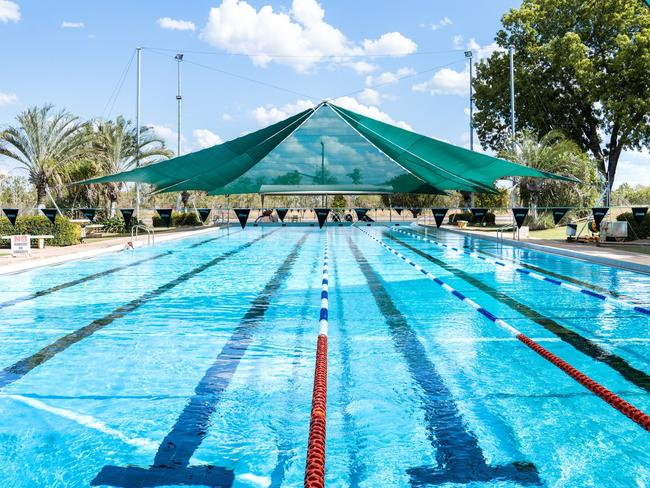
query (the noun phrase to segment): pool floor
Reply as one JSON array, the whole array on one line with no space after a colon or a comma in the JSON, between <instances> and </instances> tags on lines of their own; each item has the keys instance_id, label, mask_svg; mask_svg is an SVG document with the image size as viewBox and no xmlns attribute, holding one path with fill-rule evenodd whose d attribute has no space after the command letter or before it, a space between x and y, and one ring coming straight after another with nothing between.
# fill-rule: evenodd
<instances>
[{"instance_id":1,"label":"pool floor","mask_svg":"<svg viewBox=\"0 0 650 488\"><path fill-rule=\"evenodd\" d=\"M275 227L231 228L150 247L0 277L0 448L0 487L179 486L292 487L304 484L317 340L320 328L324 251L328 242L328 324L326 486L338 487L473 486L650 487L650 434L639 419L629 418L520 341L510 330L517 330L642 412L650 412L650 314L650 276L442 231L413 226L393 228L375 225L360 227Z\"/></svg>"}]
</instances>

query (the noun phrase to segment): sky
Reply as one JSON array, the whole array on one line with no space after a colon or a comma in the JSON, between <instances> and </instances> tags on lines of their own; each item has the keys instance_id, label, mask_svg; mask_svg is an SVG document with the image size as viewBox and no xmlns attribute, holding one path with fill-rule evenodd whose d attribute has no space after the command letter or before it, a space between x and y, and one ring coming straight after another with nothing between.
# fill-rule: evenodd
<instances>
[{"instance_id":1,"label":"sky","mask_svg":"<svg viewBox=\"0 0 650 488\"><path fill-rule=\"evenodd\" d=\"M55 3L42 0L0 0L0 45L5 46L0 74L0 126L11 124L17 114L31 106L50 103L84 118L124 116L135 121L136 93L136 47L142 47L142 77L141 120L176 150L177 116L177 63L173 55L182 52L182 153L192 151L231 139L279 120L328 98L352 110L462 146L469 147L469 73L464 51L471 48L476 60L489 55L495 48L494 39L503 13L519 4L517 0L457 0L453 2L364 0L347 1L337 0L194 0L187 2L164 0L63 0ZM616 183L650 184L647 152L628 151L621 156ZM23 174L13 161L0 158L0 173Z\"/></svg>"}]
</instances>

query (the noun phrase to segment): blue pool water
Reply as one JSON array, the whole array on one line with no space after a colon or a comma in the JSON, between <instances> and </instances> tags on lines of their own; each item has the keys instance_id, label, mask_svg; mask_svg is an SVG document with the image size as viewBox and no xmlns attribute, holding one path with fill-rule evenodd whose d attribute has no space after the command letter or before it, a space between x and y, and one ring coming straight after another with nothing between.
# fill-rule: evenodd
<instances>
[{"instance_id":1,"label":"blue pool water","mask_svg":"<svg viewBox=\"0 0 650 488\"><path fill-rule=\"evenodd\" d=\"M222 230L182 240L0 278L0 487L164 486L210 486L220 482L237 487L302 486L312 393L325 235L329 234L329 342L326 483L332 487L473 486L650 487L650 434L480 314L384 248L357 228L327 228L256 228ZM567 290L380 226L362 228L643 411L650 412L650 317L626 307ZM434 240L521 265L642 306L650 306L650 276L440 231L427 231ZM424 232L421 228L407 227L409 233Z\"/></svg>"}]
</instances>

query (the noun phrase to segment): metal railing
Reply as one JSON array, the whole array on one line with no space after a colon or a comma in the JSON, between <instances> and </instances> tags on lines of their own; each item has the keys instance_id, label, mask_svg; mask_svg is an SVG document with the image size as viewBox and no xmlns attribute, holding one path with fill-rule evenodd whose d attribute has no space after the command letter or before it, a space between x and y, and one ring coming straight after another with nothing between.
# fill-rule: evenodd
<instances>
[{"instance_id":1,"label":"metal railing","mask_svg":"<svg viewBox=\"0 0 650 488\"><path fill-rule=\"evenodd\" d=\"M139 235L139 231L142 230L147 233L147 245L155 245L155 235L153 229L141 224L138 224L131 227L131 237L132 241L138 239Z\"/></svg>"}]
</instances>

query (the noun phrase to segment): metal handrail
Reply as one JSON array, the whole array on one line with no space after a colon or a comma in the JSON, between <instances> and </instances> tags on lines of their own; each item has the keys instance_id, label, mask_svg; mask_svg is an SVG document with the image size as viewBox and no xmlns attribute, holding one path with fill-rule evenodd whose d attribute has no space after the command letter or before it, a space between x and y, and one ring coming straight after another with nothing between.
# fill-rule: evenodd
<instances>
[{"instance_id":1,"label":"metal handrail","mask_svg":"<svg viewBox=\"0 0 650 488\"><path fill-rule=\"evenodd\" d=\"M138 230L144 230L147 234L147 245L155 245L155 237L154 230L147 227L147 226L141 224L137 224L131 227L131 236L132 240L137 240L138 236Z\"/></svg>"},{"instance_id":2,"label":"metal handrail","mask_svg":"<svg viewBox=\"0 0 650 488\"><path fill-rule=\"evenodd\" d=\"M510 223L497 228L497 239L502 240L504 239L504 234L506 230L512 228L513 234L513 238L514 240L516 226L514 224Z\"/></svg>"}]
</instances>

